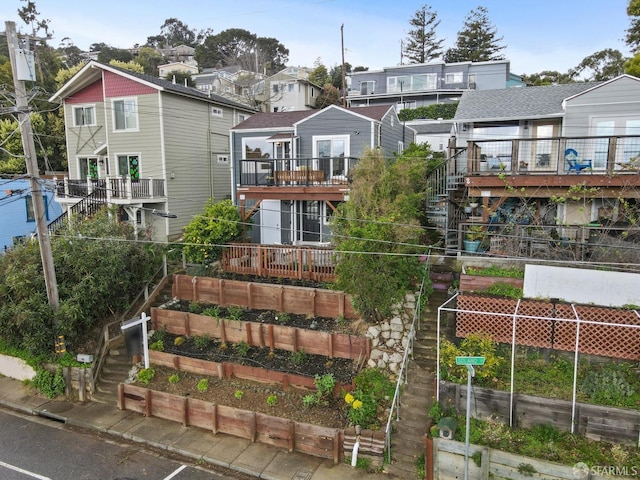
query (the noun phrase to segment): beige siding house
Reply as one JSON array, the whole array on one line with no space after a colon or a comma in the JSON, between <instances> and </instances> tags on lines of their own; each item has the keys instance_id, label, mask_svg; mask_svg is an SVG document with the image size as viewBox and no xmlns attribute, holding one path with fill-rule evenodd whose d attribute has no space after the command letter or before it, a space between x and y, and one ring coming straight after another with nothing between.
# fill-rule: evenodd
<instances>
[{"instance_id":1,"label":"beige siding house","mask_svg":"<svg viewBox=\"0 0 640 480\"><path fill-rule=\"evenodd\" d=\"M58 179L56 199L70 213L81 213L81 206L89 200L120 206L122 217L134 222L142 234L164 242L180 237L184 226L200 212L208 199L222 200L231 196L231 169L229 159L229 130L256 112L251 108L216 95L206 95L197 90L160 79L92 61L84 67L50 99L63 102L64 108L69 173L64 179Z\"/></svg>"}]
</instances>

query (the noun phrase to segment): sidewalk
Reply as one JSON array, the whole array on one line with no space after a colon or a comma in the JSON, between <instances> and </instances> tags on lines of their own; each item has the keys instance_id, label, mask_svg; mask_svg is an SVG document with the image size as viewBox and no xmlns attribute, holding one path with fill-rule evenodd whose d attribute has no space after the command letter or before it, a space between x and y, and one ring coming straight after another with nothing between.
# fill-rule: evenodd
<instances>
[{"instance_id":1,"label":"sidewalk","mask_svg":"<svg viewBox=\"0 0 640 480\"><path fill-rule=\"evenodd\" d=\"M70 425L97 431L172 452L196 461L202 460L208 463L225 467L267 480L340 480L363 479L378 480L392 478L384 474L368 474L345 463L334 465L333 461L297 453L289 453L285 450L220 433L216 434L194 427L185 427L180 424L157 418L148 418L134 412L122 411L115 407L96 402L79 403L51 400L42 395L33 393L19 381L6 377L0 377L0 405L32 415L40 415L58 420Z\"/></svg>"}]
</instances>

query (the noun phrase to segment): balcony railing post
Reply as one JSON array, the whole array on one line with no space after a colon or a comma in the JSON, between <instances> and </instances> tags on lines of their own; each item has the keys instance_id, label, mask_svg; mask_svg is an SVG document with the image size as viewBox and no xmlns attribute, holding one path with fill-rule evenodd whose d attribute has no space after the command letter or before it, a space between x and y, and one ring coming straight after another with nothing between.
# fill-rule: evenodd
<instances>
[{"instance_id":1,"label":"balcony railing post","mask_svg":"<svg viewBox=\"0 0 640 480\"><path fill-rule=\"evenodd\" d=\"M112 181L111 177L107 176L105 179L106 200L108 204L109 203L111 202L112 194Z\"/></svg>"},{"instance_id":2,"label":"balcony railing post","mask_svg":"<svg viewBox=\"0 0 640 480\"><path fill-rule=\"evenodd\" d=\"M148 194L150 199L153 199L154 197L153 178L154 177L149 177L148 182L148 187L149 191Z\"/></svg>"},{"instance_id":3,"label":"balcony railing post","mask_svg":"<svg viewBox=\"0 0 640 480\"><path fill-rule=\"evenodd\" d=\"M65 176L63 180L64 190L64 196L67 197L69 196L69 180L68 176Z\"/></svg>"},{"instance_id":4,"label":"balcony railing post","mask_svg":"<svg viewBox=\"0 0 640 480\"><path fill-rule=\"evenodd\" d=\"M125 190L125 198L130 199L132 198L132 180L130 175L126 175Z\"/></svg>"}]
</instances>

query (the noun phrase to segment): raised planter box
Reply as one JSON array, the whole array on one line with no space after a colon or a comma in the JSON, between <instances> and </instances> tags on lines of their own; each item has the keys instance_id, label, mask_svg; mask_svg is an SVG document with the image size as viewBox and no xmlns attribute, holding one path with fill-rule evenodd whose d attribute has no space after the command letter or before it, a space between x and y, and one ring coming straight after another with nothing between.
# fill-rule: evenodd
<instances>
[{"instance_id":1,"label":"raised planter box","mask_svg":"<svg viewBox=\"0 0 640 480\"><path fill-rule=\"evenodd\" d=\"M524 280L523 278L504 277L494 277L478 275L473 275L461 272L459 290L466 293L471 292L479 292L484 290L497 283L502 283L512 285L519 288L523 288Z\"/></svg>"},{"instance_id":2,"label":"raised planter box","mask_svg":"<svg viewBox=\"0 0 640 480\"><path fill-rule=\"evenodd\" d=\"M151 364L169 367L177 370L200 375L215 376L228 379L232 377L259 382L279 385L285 388L289 386L312 390L316 390L315 379L307 376L276 371L258 367L247 366L228 362L213 362L157 351L149 350L149 360ZM336 383L333 394L340 395L340 391L350 391L354 388L353 384Z\"/></svg>"},{"instance_id":3,"label":"raised planter box","mask_svg":"<svg viewBox=\"0 0 640 480\"><path fill-rule=\"evenodd\" d=\"M551 424L561 431L571 431L572 409L572 402L568 401L520 394L514 395L514 404L512 409L510 392L475 386L473 387L474 403L473 416L484 420L495 415L504 423L509 424L510 412L514 412L513 426L527 428L537 424ZM640 411L627 409L581 403L576 403L575 418L576 432L594 440L631 445L637 445L640 434ZM440 401L444 403L451 403L459 411L465 411L467 386L449 382L442 382Z\"/></svg>"},{"instance_id":4,"label":"raised planter box","mask_svg":"<svg viewBox=\"0 0 640 480\"><path fill-rule=\"evenodd\" d=\"M149 417L156 417L212 431L215 435L219 432L286 449L291 453L296 452L332 460L336 465L344 456L343 449L349 450L353 448L354 433L352 428L346 431L292 421L287 419L221 405L217 405L200 400L160 392L129 384L118 384L118 407L122 410L134 411ZM384 432L375 432L368 430L362 430L360 452L368 454L379 455L384 446Z\"/></svg>"},{"instance_id":5,"label":"raised planter box","mask_svg":"<svg viewBox=\"0 0 640 480\"><path fill-rule=\"evenodd\" d=\"M350 297L342 292L329 290L230 280L207 277L197 277L185 275L174 275L173 290L173 296L185 300L217 304L222 306L233 305L254 309L269 310L320 317L354 319L360 318L352 306Z\"/></svg>"},{"instance_id":6,"label":"raised planter box","mask_svg":"<svg viewBox=\"0 0 640 480\"><path fill-rule=\"evenodd\" d=\"M171 334L188 336L205 335L218 339L225 343L238 343L244 341L250 346L265 347L295 352L302 350L309 354L323 355L332 358L336 357L357 360L368 359L370 352L370 341L367 337L318 331L278 325L214 318L210 316L158 308L151 308L151 321L154 329L158 330L165 329Z\"/></svg>"}]
</instances>

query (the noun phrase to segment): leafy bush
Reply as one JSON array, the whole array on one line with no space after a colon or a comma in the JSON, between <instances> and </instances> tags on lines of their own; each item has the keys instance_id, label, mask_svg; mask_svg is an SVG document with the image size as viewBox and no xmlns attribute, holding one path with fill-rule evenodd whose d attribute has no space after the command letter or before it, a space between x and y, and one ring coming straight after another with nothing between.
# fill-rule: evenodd
<instances>
[{"instance_id":1,"label":"leafy bush","mask_svg":"<svg viewBox=\"0 0 640 480\"><path fill-rule=\"evenodd\" d=\"M376 417L378 406L389 406L395 390L395 386L384 372L378 369L365 368L354 378L355 388L352 392L346 394L344 397L348 409L347 414L351 425L359 425L363 428L378 428L380 425L380 419Z\"/></svg>"},{"instance_id":2,"label":"leafy bush","mask_svg":"<svg viewBox=\"0 0 640 480\"><path fill-rule=\"evenodd\" d=\"M618 406L626 406L626 399L633 396L635 392L622 373L614 370L608 369L600 372L594 371L589 372L581 384L581 391L588 395L592 402L599 404Z\"/></svg>"},{"instance_id":3,"label":"leafy bush","mask_svg":"<svg viewBox=\"0 0 640 480\"><path fill-rule=\"evenodd\" d=\"M484 290L485 293L492 295L510 298L518 299L523 297L523 289L506 283L500 282L496 282Z\"/></svg>"},{"instance_id":4,"label":"leafy bush","mask_svg":"<svg viewBox=\"0 0 640 480\"><path fill-rule=\"evenodd\" d=\"M270 395L269 395L266 400L267 405L271 406L275 406L276 405L278 400L276 395L274 394Z\"/></svg>"},{"instance_id":5,"label":"leafy bush","mask_svg":"<svg viewBox=\"0 0 640 480\"><path fill-rule=\"evenodd\" d=\"M242 319L244 312L244 308L237 306L229 306L227 309L229 316L230 319L235 321L239 321Z\"/></svg>"},{"instance_id":6,"label":"leafy bush","mask_svg":"<svg viewBox=\"0 0 640 480\"><path fill-rule=\"evenodd\" d=\"M234 397L239 400L241 400L243 398L244 394L245 393L241 390L236 390L234 393Z\"/></svg>"},{"instance_id":7,"label":"leafy bush","mask_svg":"<svg viewBox=\"0 0 640 480\"><path fill-rule=\"evenodd\" d=\"M204 315L210 316L214 318L219 318L221 309L218 305L214 305L204 309L201 314Z\"/></svg>"},{"instance_id":8,"label":"leafy bush","mask_svg":"<svg viewBox=\"0 0 640 480\"><path fill-rule=\"evenodd\" d=\"M466 267L466 273L470 275L485 276L495 277L512 278L524 278L524 272L521 270L504 268L494 265L486 267Z\"/></svg>"},{"instance_id":9,"label":"leafy bush","mask_svg":"<svg viewBox=\"0 0 640 480\"><path fill-rule=\"evenodd\" d=\"M280 312L275 315L275 319L278 324L284 325L290 322L290 314L286 312Z\"/></svg>"},{"instance_id":10,"label":"leafy bush","mask_svg":"<svg viewBox=\"0 0 640 480\"><path fill-rule=\"evenodd\" d=\"M224 200L217 202L211 199L205 204L203 214L197 216L184 228L184 254L189 262L202 264L211 263L221 258L223 246L242 237L244 224L238 209L231 200Z\"/></svg>"},{"instance_id":11,"label":"leafy bush","mask_svg":"<svg viewBox=\"0 0 640 480\"><path fill-rule=\"evenodd\" d=\"M145 384L149 384L152 379L153 379L155 375L155 371L153 368L149 367L150 368L143 369L138 372L137 378L139 382Z\"/></svg>"},{"instance_id":12,"label":"leafy bush","mask_svg":"<svg viewBox=\"0 0 640 480\"><path fill-rule=\"evenodd\" d=\"M193 340L194 346L200 350L205 350L209 345L211 341L210 337L206 334L202 335L198 335L194 336Z\"/></svg>"},{"instance_id":13,"label":"leafy bush","mask_svg":"<svg viewBox=\"0 0 640 480\"><path fill-rule=\"evenodd\" d=\"M44 368L41 367L36 370L36 374L32 381L32 385L48 398L54 398L60 395L64 394L66 384L63 377L61 368L58 368L55 374Z\"/></svg>"},{"instance_id":14,"label":"leafy bush","mask_svg":"<svg viewBox=\"0 0 640 480\"><path fill-rule=\"evenodd\" d=\"M173 385L173 384L177 384L180 380L179 374L175 373L168 377L168 382Z\"/></svg>"},{"instance_id":15,"label":"leafy bush","mask_svg":"<svg viewBox=\"0 0 640 480\"><path fill-rule=\"evenodd\" d=\"M149 345L149 349L151 350L163 352L164 350L164 341L162 340L157 340Z\"/></svg>"},{"instance_id":16,"label":"leafy bush","mask_svg":"<svg viewBox=\"0 0 640 480\"><path fill-rule=\"evenodd\" d=\"M471 334L462 340L459 347L447 340L442 340L440 349L441 369L441 374L443 379L458 383L465 383L467 380L467 370L465 366L461 365L456 365L456 357L461 356L481 356L485 358L485 364L475 368L479 384L490 386L504 360L497 352L497 344L492 340L490 336L481 334Z\"/></svg>"},{"instance_id":17,"label":"leafy bush","mask_svg":"<svg viewBox=\"0 0 640 480\"><path fill-rule=\"evenodd\" d=\"M248 353L250 348L249 344L245 341L240 341L240 342L234 345L234 348L239 355L243 357L245 357Z\"/></svg>"},{"instance_id":18,"label":"leafy bush","mask_svg":"<svg viewBox=\"0 0 640 480\"><path fill-rule=\"evenodd\" d=\"M301 348L300 350L291 353L291 361L294 365L299 366L303 364L306 359L307 355L304 349Z\"/></svg>"},{"instance_id":19,"label":"leafy bush","mask_svg":"<svg viewBox=\"0 0 640 480\"><path fill-rule=\"evenodd\" d=\"M202 379L197 383L196 387L198 391L203 393L207 391L208 389L208 380L206 379Z\"/></svg>"}]
</instances>

